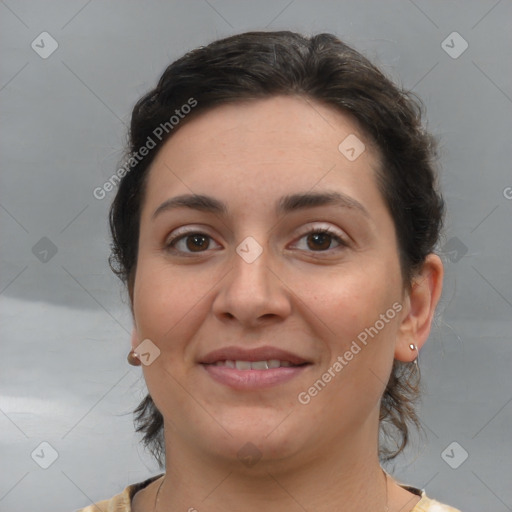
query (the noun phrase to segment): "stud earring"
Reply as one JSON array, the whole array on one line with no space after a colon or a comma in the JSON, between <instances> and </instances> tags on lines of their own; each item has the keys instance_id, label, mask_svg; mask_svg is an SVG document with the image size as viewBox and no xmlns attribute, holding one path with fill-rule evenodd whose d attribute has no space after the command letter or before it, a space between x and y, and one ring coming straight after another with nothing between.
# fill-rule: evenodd
<instances>
[{"instance_id":1,"label":"stud earring","mask_svg":"<svg viewBox=\"0 0 512 512\"><path fill-rule=\"evenodd\" d=\"M141 361L139 358L138 354L132 349L129 353L127 357L128 363L133 366L139 366L141 365Z\"/></svg>"},{"instance_id":2,"label":"stud earring","mask_svg":"<svg viewBox=\"0 0 512 512\"><path fill-rule=\"evenodd\" d=\"M417 356L415 360L413 361L416 365L418 364L419 352L417 346L414 344L412 343L408 345L411 350L415 350L417 352Z\"/></svg>"}]
</instances>

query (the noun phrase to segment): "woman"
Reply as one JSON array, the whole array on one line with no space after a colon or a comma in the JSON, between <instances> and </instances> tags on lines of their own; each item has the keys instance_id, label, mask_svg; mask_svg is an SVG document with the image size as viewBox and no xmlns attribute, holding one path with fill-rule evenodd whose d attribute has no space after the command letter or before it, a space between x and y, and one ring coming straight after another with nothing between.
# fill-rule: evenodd
<instances>
[{"instance_id":1,"label":"woman","mask_svg":"<svg viewBox=\"0 0 512 512\"><path fill-rule=\"evenodd\" d=\"M122 493L82 510L150 512L175 511L300 511L456 511L427 497L426 492L395 481L379 464L400 454L408 442L410 425L419 425L413 404L418 392L418 353L428 337L434 312L442 291L443 264L433 251L443 223L444 202L436 187L433 138L422 129L420 104L393 84L363 56L328 33L308 38L289 32L252 32L229 37L192 51L169 66L154 89L137 103L132 114L129 155L118 175L121 180L110 214L113 243L112 267L128 287L134 324L130 364L141 364L149 393L137 409L138 430L166 473L127 487Z\"/></svg>"}]
</instances>

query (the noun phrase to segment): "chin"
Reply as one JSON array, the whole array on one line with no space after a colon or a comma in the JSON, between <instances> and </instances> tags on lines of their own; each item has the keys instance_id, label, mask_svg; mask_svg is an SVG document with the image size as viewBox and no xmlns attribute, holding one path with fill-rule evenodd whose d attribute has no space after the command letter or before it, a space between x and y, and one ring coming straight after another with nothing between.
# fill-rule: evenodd
<instances>
[{"instance_id":1,"label":"chin","mask_svg":"<svg viewBox=\"0 0 512 512\"><path fill-rule=\"evenodd\" d=\"M254 472L254 468L265 469L265 475L269 466L281 463L288 459L301 450L303 446L307 445L307 429L303 431L304 439L301 440L299 432L291 432L289 426L283 420L286 415L281 414L262 419L256 415L247 413L242 416L238 413L238 423L221 422L226 428L230 435L223 431L219 436L218 430L215 436L209 437L207 433L203 433L200 437L205 444L205 450L210 452L214 451L214 455L224 459L227 464L241 464L240 469L247 468ZM244 418L240 422L240 417Z\"/></svg>"}]
</instances>

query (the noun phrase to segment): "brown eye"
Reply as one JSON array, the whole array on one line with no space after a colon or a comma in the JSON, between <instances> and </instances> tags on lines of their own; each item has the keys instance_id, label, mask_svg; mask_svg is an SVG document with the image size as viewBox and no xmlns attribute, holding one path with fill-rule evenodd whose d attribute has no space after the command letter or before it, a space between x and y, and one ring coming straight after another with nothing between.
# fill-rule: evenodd
<instances>
[{"instance_id":1,"label":"brown eye","mask_svg":"<svg viewBox=\"0 0 512 512\"><path fill-rule=\"evenodd\" d=\"M186 240L186 247L194 252L199 251L203 249L207 249L209 245L208 238L210 238L206 236L201 234L196 234L192 235L188 235L183 238Z\"/></svg>"},{"instance_id":2,"label":"brown eye","mask_svg":"<svg viewBox=\"0 0 512 512\"><path fill-rule=\"evenodd\" d=\"M302 236L300 240L305 239L306 243L305 244L306 248L298 247L304 250L311 252L326 252L330 250L336 250L342 247L347 247L348 245L339 235L326 228L315 228ZM337 243L337 246L331 247L333 241Z\"/></svg>"},{"instance_id":3,"label":"brown eye","mask_svg":"<svg viewBox=\"0 0 512 512\"><path fill-rule=\"evenodd\" d=\"M315 249L325 250L329 249L332 241L332 235L325 233L313 233L308 235L308 247L314 250Z\"/></svg>"},{"instance_id":4,"label":"brown eye","mask_svg":"<svg viewBox=\"0 0 512 512\"><path fill-rule=\"evenodd\" d=\"M211 242L213 239L208 235L198 232L190 232L185 234L177 235L166 242L165 249L173 253L180 253L185 255L189 255L192 253L200 253L204 252L210 248Z\"/></svg>"}]
</instances>

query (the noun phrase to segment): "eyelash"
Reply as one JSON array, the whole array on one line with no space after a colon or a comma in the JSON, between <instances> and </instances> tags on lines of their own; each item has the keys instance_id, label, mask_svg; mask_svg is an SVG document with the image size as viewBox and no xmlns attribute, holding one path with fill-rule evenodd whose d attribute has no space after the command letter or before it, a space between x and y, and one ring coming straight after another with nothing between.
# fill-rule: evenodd
<instances>
[{"instance_id":1,"label":"eyelash","mask_svg":"<svg viewBox=\"0 0 512 512\"><path fill-rule=\"evenodd\" d=\"M322 251L306 251L309 252L322 254L328 252L342 249L348 247L348 243L335 232L329 228L324 228L316 227L318 228L313 228L302 235L299 239L300 240L310 235L319 234L327 234L335 241L339 243L339 247ZM207 238L212 239L208 234L197 231L189 231L177 235L170 239L165 245L165 249L173 253L177 253L186 254L188 256L195 254L200 254L208 251L198 251L197 253L191 252L186 252L175 249L175 245L181 240L194 235L199 235Z\"/></svg>"}]
</instances>

